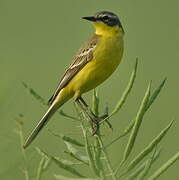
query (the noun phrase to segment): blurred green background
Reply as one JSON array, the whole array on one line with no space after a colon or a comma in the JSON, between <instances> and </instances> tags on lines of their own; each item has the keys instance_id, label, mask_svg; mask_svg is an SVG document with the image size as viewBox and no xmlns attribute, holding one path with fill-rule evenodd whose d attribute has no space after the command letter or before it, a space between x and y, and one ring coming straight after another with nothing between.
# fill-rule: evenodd
<instances>
[{"instance_id":1,"label":"blurred green background","mask_svg":"<svg viewBox=\"0 0 179 180\"><path fill-rule=\"evenodd\" d=\"M22 172L23 166L22 154L20 150L19 137L13 132L16 127L14 119L21 113L24 115L24 133L26 137L29 132L43 114L46 108L33 98L22 85L22 80L34 89L47 100L51 95L56 87L58 81L74 54L82 43L85 40L93 33L94 29L89 23L81 19L81 17L91 15L98 11L107 10L114 12L119 15L125 30L125 53L121 65L112 77L99 87L102 109L107 101L111 109L120 97L127 83L135 61L136 56L139 58L138 76L133 90L127 102L119 114L111 119L114 127L114 134L110 130L106 130L107 136L105 141L108 141L121 131L135 115L149 80L152 80L152 88L156 87L164 77L167 77L167 82L160 96L145 117L145 120L142 126L133 151L134 156L163 128L167 125L172 118L175 118L175 123L167 136L161 143L163 149L161 158L155 166L157 168L174 154L179 148L178 138L179 136L179 113L178 109L179 105L179 84L178 79L179 55L178 51L179 43L179 27L178 14L179 1L175 0L152 0L148 1L138 0L125 0L97 1L93 0L87 1L78 0L74 1L56 0L0 0L0 119L1 123L0 130L0 179L5 180L20 180L25 178ZM34 176L39 160L39 156L36 152L33 147L38 146L54 155L64 157L63 152L64 146L62 142L50 135L46 129L40 135L33 145L27 149L28 159L32 177ZM78 139L80 132L77 124L68 119L55 115L52 121L48 124L48 128L52 129L56 132L72 135ZM124 149L126 138L122 141L113 145L109 152L113 162L115 165L121 158L121 153ZM179 161L158 179L162 180L178 180ZM53 179L52 174L57 173L66 174L53 165L43 178L45 180ZM63 110L72 114L74 113L72 101L64 105ZM85 97L89 103L91 93L87 93Z\"/></svg>"}]
</instances>

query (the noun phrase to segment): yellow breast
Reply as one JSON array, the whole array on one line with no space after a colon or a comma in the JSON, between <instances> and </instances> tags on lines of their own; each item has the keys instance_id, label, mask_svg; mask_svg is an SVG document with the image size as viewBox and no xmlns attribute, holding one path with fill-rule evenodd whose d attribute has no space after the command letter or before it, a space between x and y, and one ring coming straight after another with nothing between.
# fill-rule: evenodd
<instances>
[{"instance_id":1,"label":"yellow breast","mask_svg":"<svg viewBox=\"0 0 179 180\"><path fill-rule=\"evenodd\" d=\"M75 95L75 97L79 97L82 94L94 88L100 84L105 80L115 71L121 60L123 52L123 46L124 48L123 41L123 33L117 33L113 34L109 34L101 37L94 51L93 58L93 59L84 66L82 70L75 75L75 76L65 88L65 91L68 91L68 94Z\"/></svg>"}]
</instances>

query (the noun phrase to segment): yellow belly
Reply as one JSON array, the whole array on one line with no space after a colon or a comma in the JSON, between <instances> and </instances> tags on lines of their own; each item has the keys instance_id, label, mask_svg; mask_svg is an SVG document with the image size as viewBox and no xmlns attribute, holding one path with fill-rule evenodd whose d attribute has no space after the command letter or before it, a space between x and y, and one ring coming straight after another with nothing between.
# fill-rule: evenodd
<instances>
[{"instance_id":1,"label":"yellow belly","mask_svg":"<svg viewBox=\"0 0 179 180\"><path fill-rule=\"evenodd\" d=\"M86 64L82 70L76 74L76 75L64 89L63 88L63 93L68 94L68 97L75 96L75 98L79 97L84 93L96 87L109 77L115 70L119 64L121 60L123 52L123 38L121 37L112 37L114 38L108 37L110 38L101 38L101 39L98 45L95 50L92 60Z\"/></svg>"}]
</instances>

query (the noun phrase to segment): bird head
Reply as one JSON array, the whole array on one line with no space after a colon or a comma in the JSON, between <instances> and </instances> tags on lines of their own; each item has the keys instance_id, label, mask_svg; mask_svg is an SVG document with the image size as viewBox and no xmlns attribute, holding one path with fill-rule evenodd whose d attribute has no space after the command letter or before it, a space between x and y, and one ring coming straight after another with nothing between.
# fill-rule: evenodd
<instances>
[{"instance_id":1,"label":"bird head","mask_svg":"<svg viewBox=\"0 0 179 180\"><path fill-rule=\"evenodd\" d=\"M123 28L119 19L117 15L111 12L105 11L104 11L96 13L94 16L82 17L82 18L86 20L91 21L94 26L96 30L96 34L108 34L112 32L117 32L121 31L124 32L123 29Z\"/></svg>"}]
</instances>

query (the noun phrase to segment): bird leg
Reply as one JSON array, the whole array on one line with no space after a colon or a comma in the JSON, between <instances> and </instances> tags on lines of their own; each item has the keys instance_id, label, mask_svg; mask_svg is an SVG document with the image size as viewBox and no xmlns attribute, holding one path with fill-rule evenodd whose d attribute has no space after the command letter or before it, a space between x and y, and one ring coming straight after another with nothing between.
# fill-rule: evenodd
<instances>
[{"instance_id":1,"label":"bird leg","mask_svg":"<svg viewBox=\"0 0 179 180\"><path fill-rule=\"evenodd\" d=\"M108 106L105 107L105 110L103 115L101 116L96 116L91 110L85 101L81 96L80 98L79 98L82 103L86 108L88 110L92 117L94 117L94 120L95 118L98 123L102 120L103 120L108 117ZM109 127L109 128L113 130L113 128L111 124L108 120L107 118L106 121L105 121Z\"/></svg>"},{"instance_id":2,"label":"bird leg","mask_svg":"<svg viewBox=\"0 0 179 180\"><path fill-rule=\"evenodd\" d=\"M99 126L99 122L104 119L108 117L108 108L106 105L105 112L102 116L96 116L91 110L85 101L81 96L79 99L90 115L93 119L92 120L93 123L97 124L97 126ZM106 119L106 121L105 121L109 127L110 128L113 130L111 123ZM93 134L95 134L94 132Z\"/></svg>"},{"instance_id":3,"label":"bird leg","mask_svg":"<svg viewBox=\"0 0 179 180\"><path fill-rule=\"evenodd\" d=\"M84 99L81 97L79 97L79 99L83 105L87 108L88 108L88 106Z\"/></svg>"},{"instance_id":4,"label":"bird leg","mask_svg":"<svg viewBox=\"0 0 179 180\"><path fill-rule=\"evenodd\" d=\"M99 118L96 116L95 115L88 107L88 106L85 101L81 98L77 98L75 101L79 107L80 107L90 120L91 122L92 127L93 131L92 135L98 134L97 133L99 129Z\"/></svg>"}]
</instances>

